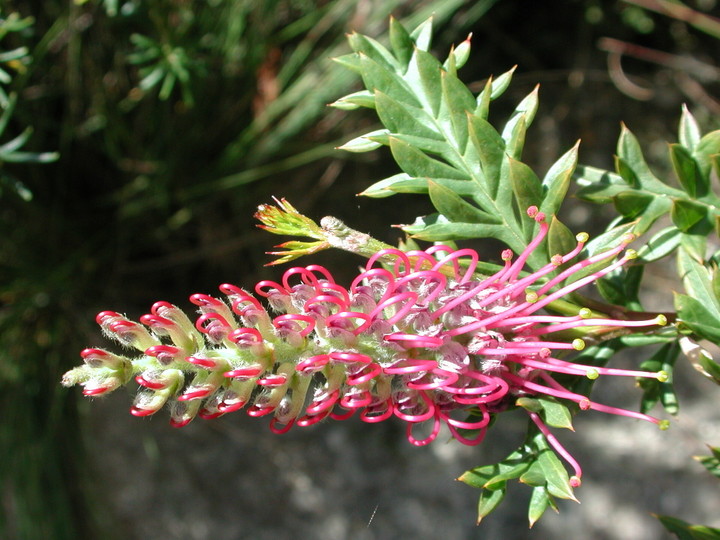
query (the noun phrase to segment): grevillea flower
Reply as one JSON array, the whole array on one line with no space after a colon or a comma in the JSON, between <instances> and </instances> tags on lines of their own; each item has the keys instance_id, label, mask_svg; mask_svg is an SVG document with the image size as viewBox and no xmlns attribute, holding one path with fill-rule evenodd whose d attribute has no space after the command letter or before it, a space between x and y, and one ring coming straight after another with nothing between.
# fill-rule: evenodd
<instances>
[{"instance_id":1,"label":"grevillea flower","mask_svg":"<svg viewBox=\"0 0 720 540\"><path fill-rule=\"evenodd\" d=\"M270 429L280 434L295 426L310 426L326 418L343 419L355 415L370 424L396 417L407 422L407 438L418 447L435 440L443 423L458 442L473 445L482 441L492 416L514 405L519 398L547 396L576 403L581 410L590 409L663 423L642 413L601 405L557 383L557 373L595 378L601 375L666 378L663 372L632 371L576 364L561 357L585 347L582 339L561 339L573 329L599 327L606 331L632 327L651 327L666 324L662 316L642 321L605 319L584 308L575 316L548 315L542 308L625 264L635 253L625 249L632 237L628 236L613 249L574 263L588 237L578 234L576 247L570 253L554 256L549 264L532 273L523 272L528 255L543 241L548 229L544 216L533 207L527 213L540 224L538 235L515 260L508 249L501 255L505 265L493 276L476 278L477 252L437 244L423 251L382 250L369 259L365 269L346 288L336 283L328 269L315 265L287 269L280 282L260 281L252 294L231 284L220 285L224 300L200 293L189 297L200 313L194 323L181 310L166 302L157 302L138 324L111 310L100 313L96 319L106 335L142 353L136 359L95 348L81 352L85 364L65 374L64 385L81 384L89 397L109 392L135 378L140 387L130 412L137 416L151 415L169 403L172 425L184 426L196 416L208 419L244 408L250 416L271 416ZM537 412L527 412L557 451L576 469L572 484L578 485L582 470L551 433ZM566 278L603 260L604 268L574 281ZM257 297L266 299L268 310Z\"/></svg>"}]
</instances>

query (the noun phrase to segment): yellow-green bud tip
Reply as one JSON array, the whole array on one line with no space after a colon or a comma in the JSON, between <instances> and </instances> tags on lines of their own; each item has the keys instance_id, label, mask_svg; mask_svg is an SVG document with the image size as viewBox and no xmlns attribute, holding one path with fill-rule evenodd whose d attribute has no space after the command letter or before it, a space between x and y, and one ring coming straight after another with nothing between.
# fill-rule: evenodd
<instances>
[{"instance_id":1,"label":"yellow-green bud tip","mask_svg":"<svg viewBox=\"0 0 720 540\"><path fill-rule=\"evenodd\" d=\"M659 371L658 371L656 375L656 379L661 382L665 382L667 381L669 377L667 372L663 370Z\"/></svg>"},{"instance_id":2,"label":"yellow-green bud tip","mask_svg":"<svg viewBox=\"0 0 720 540\"><path fill-rule=\"evenodd\" d=\"M664 326L668 324L667 318L665 315L661 314L656 317L656 324L660 326Z\"/></svg>"},{"instance_id":3,"label":"yellow-green bud tip","mask_svg":"<svg viewBox=\"0 0 720 540\"><path fill-rule=\"evenodd\" d=\"M667 420L661 420L660 422L659 420L658 427L661 428L659 429L664 431L670 428L670 422Z\"/></svg>"},{"instance_id":4,"label":"yellow-green bud tip","mask_svg":"<svg viewBox=\"0 0 720 540\"><path fill-rule=\"evenodd\" d=\"M580 243L586 243L589 239L589 234L585 232L581 232L576 235L576 241Z\"/></svg>"},{"instance_id":5,"label":"yellow-green bud tip","mask_svg":"<svg viewBox=\"0 0 720 540\"><path fill-rule=\"evenodd\" d=\"M580 351L584 349L585 348L585 344L584 340L583 340L579 338L573 340L572 345L575 350Z\"/></svg>"},{"instance_id":6,"label":"yellow-green bud tip","mask_svg":"<svg viewBox=\"0 0 720 540\"><path fill-rule=\"evenodd\" d=\"M625 258L629 260L636 259L638 256L637 251L633 249L628 249L625 254Z\"/></svg>"},{"instance_id":7,"label":"yellow-green bud tip","mask_svg":"<svg viewBox=\"0 0 720 540\"><path fill-rule=\"evenodd\" d=\"M534 303L538 301L539 297L536 292L532 291L530 291L526 293L526 295L525 299L527 303Z\"/></svg>"},{"instance_id":8,"label":"yellow-green bud tip","mask_svg":"<svg viewBox=\"0 0 720 540\"><path fill-rule=\"evenodd\" d=\"M578 313L579 316L583 319L587 319L592 317L592 311L588 308L581 308Z\"/></svg>"},{"instance_id":9,"label":"yellow-green bud tip","mask_svg":"<svg viewBox=\"0 0 720 540\"><path fill-rule=\"evenodd\" d=\"M622 236L622 243L624 244L628 244L632 242L636 239L636 235L632 233L628 233Z\"/></svg>"},{"instance_id":10,"label":"yellow-green bud tip","mask_svg":"<svg viewBox=\"0 0 720 540\"><path fill-rule=\"evenodd\" d=\"M588 369L586 372L586 377L591 380L594 380L598 378L599 374L599 372L595 369Z\"/></svg>"}]
</instances>

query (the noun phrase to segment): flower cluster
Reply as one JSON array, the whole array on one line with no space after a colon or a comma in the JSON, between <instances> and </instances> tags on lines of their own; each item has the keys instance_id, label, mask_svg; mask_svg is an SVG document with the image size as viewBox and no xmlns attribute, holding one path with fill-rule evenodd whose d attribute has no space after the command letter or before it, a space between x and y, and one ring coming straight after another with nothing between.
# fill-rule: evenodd
<instances>
[{"instance_id":1,"label":"flower cluster","mask_svg":"<svg viewBox=\"0 0 720 540\"><path fill-rule=\"evenodd\" d=\"M308 426L327 418L342 419L357 414L363 422L373 423L396 417L407 422L407 436L412 445L425 445L436 438L443 423L462 444L480 444L493 415L511 406L521 397L550 396L576 403L579 407L661 422L646 415L599 404L558 384L556 373L594 377L605 375L665 378L665 373L623 370L582 365L562 359L567 353L584 348L583 339L560 339L571 330L587 327L650 327L665 324L662 316L642 321L601 319L585 308L573 316L550 315L542 308L623 265L635 252L626 249L630 236L613 249L574 263L588 237L580 233L576 248L534 272L523 272L528 255L542 243L548 228L544 216L532 207L527 213L539 223L539 234L515 260L508 249L501 255L505 265L493 276L477 278L478 253L437 244L423 251L383 250L370 258L364 271L346 288L338 285L324 267L313 265L286 270L280 282L260 281L252 294L231 284L220 285L225 300L198 293L189 298L201 314L194 323L176 306L159 301L137 323L112 310L99 313L97 320L106 335L142 353L135 359L97 348L83 350L84 364L65 374L64 385L81 384L88 397L107 393L135 378L140 387L131 410L135 416L152 415L169 402L173 426L184 426L196 416L210 419L245 407L249 416L271 416L270 429L281 434L295 425ZM574 483L579 483L580 469L551 434L538 414L529 410L530 417L575 469ZM568 276L604 260L604 268L569 284ZM416 427L426 424L420 437ZM257 299L265 298L269 310Z\"/></svg>"}]
</instances>

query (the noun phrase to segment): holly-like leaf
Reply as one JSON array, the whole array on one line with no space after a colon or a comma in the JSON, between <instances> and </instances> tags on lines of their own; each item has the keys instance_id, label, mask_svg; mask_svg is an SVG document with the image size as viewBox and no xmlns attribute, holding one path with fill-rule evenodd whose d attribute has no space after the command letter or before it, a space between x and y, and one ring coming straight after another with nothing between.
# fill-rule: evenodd
<instances>
[{"instance_id":1,"label":"holly-like leaf","mask_svg":"<svg viewBox=\"0 0 720 540\"><path fill-rule=\"evenodd\" d=\"M707 194L709 187L709 178L700 174L699 168L695 160L687 149L683 146L679 144L670 144L670 155L672 164L676 175L681 185L691 198L701 197Z\"/></svg>"},{"instance_id":2,"label":"holly-like leaf","mask_svg":"<svg viewBox=\"0 0 720 540\"><path fill-rule=\"evenodd\" d=\"M696 299L701 300L706 308L711 312L715 318L720 319L720 299L716 296L713 284L713 276L710 270L689 251L686 249L685 245L681 245L677 255L677 264L679 277L683 280L684 287L687 293Z\"/></svg>"},{"instance_id":3,"label":"holly-like leaf","mask_svg":"<svg viewBox=\"0 0 720 540\"><path fill-rule=\"evenodd\" d=\"M676 293L674 299L675 307L678 317L678 322L685 326L702 338L707 339L716 343L720 341L720 319L715 315L713 311L709 310L703 302L690 296Z\"/></svg>"},{"instance_id":4,"label":"holly-like leaf","mask_svg":"<svg viewBox=\"0 0 720 540\"><path fill-rule=\"evenodd\" d=\"M679 409L678 400L673 387L673 374L674 366L680 352L679 342L675 341L664 345L648 359L639 364L640 369L654 372L663 371L667 374L667 379L662 382L656 378L649 378L643 377L637 379L638 384L643 390L640 409L642 413L648 413L659 401L669 414L677 414Z\"/></svg>"},{"instance_id":5,"label":"holly-like leaf","mask_svg":"<svg viewBox=\"0 0 720 540\"><path fill-rule=\"evenodd\" d=\"M708 447L711 451L711 455L707 456L694 456L694 459L701 463L710 473L719 478L720 478L720 447L715 447L708 445Z\"/></svg>"},{"instance_id":6,"label":"holly-like leaf","mask_svg":"<svg viewBox=\"0 0 720 540\"><path fill-rule=\"evenodd\" d=\"M674 517L663 515L656 515L657 518L666 529L677 536L679 540L720 540L720 529L698 525L691 525L690 523Z\"/></svg>"}]
</instances>

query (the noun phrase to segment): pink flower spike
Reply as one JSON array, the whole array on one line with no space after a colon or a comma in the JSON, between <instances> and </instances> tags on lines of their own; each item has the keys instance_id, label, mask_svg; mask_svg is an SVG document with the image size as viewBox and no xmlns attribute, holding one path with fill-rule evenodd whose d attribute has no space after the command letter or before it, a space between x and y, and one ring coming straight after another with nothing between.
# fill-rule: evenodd
<instances>
[{"instance_id":1,"label":"pink flower spike","mask_svg":"<svg viewBox=\"0 0 720 540\"><path fill-rule=\"evenodd\" d=\"M328 355L332 361L342 363L349 364L356 363L369 364L373 362L373 359L369 356L364 354L353 352L333 352Z\"/></svg>"},{"instance_id":2,"label":"pink flower spike","mask_svg":"<svg viewBox=\"0 0 720 540\"><path fill-rule=\"evenodd\" d=\"M379 303L375 309L370 314L370 318L378 318L383 316L383 311L395 304L400 304L399 308L393 316L385 319L389 324L394 324L407 315L413 308L418 297L417 293L410 291L397 293Z\"/></svg>"},{"instance_id":3,"label":"pink flower spike","mask_svg":"<svg viewBox=\"0 0 720 540\"><path fill-rule=\"evenodd\" d=\"M276 282L267 280L263 280L258 283L255 287L255 292L260 296L267 298L274 294L280 293L286 295L290 293L283 286ZM267 287L267 291L265 290Z\"/></svg>"},{"instance_id":4,"label":"pink flower spike","mask_svg":"<svg viewBox=\"0 0 720 540\"><path fill-rule=\"evenodd\" d=\"M306 408L306 412L310 415L314 416L329 410L338 400L340 395L339 390L335 390L326 397L318 401L314 401Z\"/></svg>"},{"instance_id":5,"label":"pink flower spike","mask_svg":"<svg viewBox=\"0 0 720 540\"><path fill-rule=\"evenodd\" d=\"M325 354L315 355L300 361L295 367L296 371L305 374L311 374L317 372L326 366L330 359L329 355Z\"/></svg>"},{"instance_id":6,"label":"pink flower spike","mask_svg":"<svg viewBox=\"0 0 720 540\"><path fill-rule=\"evenodd\" d=\"M437 437L439 433L440 429L440 421L437 415L431 415L430 419L433 418L433 427L431 433L424 439L419 439L415 438L413 434L413 430L417 422L408 424L406 430L406 435L408 440L412 445L420 447L420 446L424 446L434 441Z\"/></svg>"},{"instance_id":7,"label":"pink flower spike","mask_svg":"<svg viewBox=\"0 0 720 540\"><path fill-rule=\"evenodd\" d=\"M258 376L264 372L265 368L261 366L257 365L253 365L247 367L239 368L223 373L223 376L229 378L234 378L243 380L252 379Z\"/></svg>"},{"instance_id":8,"label":"pink flower spike","mask_svg":"<svg viewBox=\"0 0 720 540\"><path fill-rule=\"evenodd\" d=\"M402 276L406 275L412 271L413 267L409 258L406 253L394 248L380 250L370 257L366 265L366 270L371 270L376 262L381 259L389 259L391 256L395 258L394 267L394 276Z\"/></svg>"},{"instance_id":9,"label":"pink flower spike","mask_svg":"<svg viewBox=\"0 0 720 540\"><path fill-rule=\"evenodd\" d=\"M243 328L234 329L228 336L229 340L239 346L244 347L262 343L264 339L260 331L254 328Z\"/></svg>"},{"instance_id":10,"label":"pink flower spike","mask_svg":"<svg viewBox=\"0 0 720 540\"><path fill-rule=\"evenodd\" d=\"M344 408L349 410L353 410L371 405L372 400L372 396L367 390L362 390L358 392L354 392L350 391L344 394L339 401L339 405Z\"/></svg>"},{"instance_id":11,"label":"pink flower spike","mask_svg":"<svg viewBox=\"0 0 720 540\"><path fill-rule=\"evenodd\" d=\"M278 426L279 422L277 418L275 417L270 420L269 428L272 432L276 434L283 434L289 431L295 423L294 419L288 422L283 426Z\"/></svg>"},{"instance_id":12,"label":"pink flower spike","mask_svg":"<svg viewBox=\"0 0 720 540\"><path fill-rule=\"evenodd\" d=\"M139 408L135 406L132 406L130 410L130 411L133 416L140 417L149 416L157 412L156 410Z\"/></svg>"},{"instance_id":13,"label":"pink flower spike","mask_svg":"<svg viewBox=\"0 0 720 540\"><path fill-rule=\"evenodd\" d=\"M310 272L317 272L323 275L324 279L329 283L323 285L324 288L328 285L334 285L335 281L330 271L329 271L324 267L320 265L311 264L305 268Z\"/></svg>"},{"instance_id":14,"label":"pink flower spike","mask_svg":"<svg viewBox=\"0 0 720 540\"><path fill-rule=\"evenodd\" d=\"M349 409L344 413L337 413L333 411L329 413L329 417L337 421L341 421L346 420L352 417L357 409L362 407L358 407Z\"/></svg>"},{"instance_id":15,"label":"pink flower spike","mask_svg":"<svg viewBox=\"0 0 720 540\"><path fill-rule=\"evenodd\" d=\"M296 421L296 425L303 427L308 427L313 425L327 418L331 414L327 411L325 414L311 415L306 415L300 418Z\"/></svg>"},{"instance_id":16,"label":"pink flower spike","mask_svg":"<svg viewBox=\"0 0 720 540\"><path fill-rule=\"evenodd\" d=\"M443 339L438 337L396 332L397 333L390 334L383 336L384 341L397 342L407 349L418 348L437 349L443 345Z\"/></svg>"},{"instance_id":17,"label":"pink flower spike","mask_svg":"<svg viewBox=\"0 0 720 540\"><path fill-rule=\"evenodd\" d=\"M105 393L111 390L111 387L99 385L95 386L92 386L88 383L86 383L83 388L82 394L85 396L97 396Z\"/></svg>"},{"instance_id":18,"label":"pink flower spike","mask_svg":"<svg viewBox=\"0 0 720 540\"><path fill-rule=\"evenodd\" d=\"M362 321L353 331L352 329L353 334L358 335L367 329L372 323L372 321L369 315L361 312L347 311L343 311L329 316L324 320L329 327L333 327L335 322L353 320Z\"/></svg>"},{"instance_id":19,"label":"pink flower spike","mask_svg":"<svg viewBox=\"0 0 720 540\"><path fill-rule=\"evenodd\" d=\"M247 410L247 414L252 417L260 417L265 416L271 414L275 411L276 406L260 405L256 403Z\"/></svg>"},{"instance_id":20,"label":"pink flower spike","mask_svg":"<svg viewBox=\"0 0 720 540\"><path fill-rule=\"evenodd\" d=\"M177 360L180 360L183 352L177 347L165 345L156 345L145 350L145 354L156 358L161 365L166 366Z\"/></svg>"},{"instance_id":21,"label":"pink flower spike","mask_svg":"<svg viewBox=\"0 0 720 540\"><path fill-rule=\"evenodd\" d=\"M206 388L201 388L191 389L187 391L181 395L177 397L177 401L191 401L206 398L214 389L205 387Z\"/></svg>"},{"instance_id":22,"label":"pink flower spike","mask_svg":"<svg viewBox=\"0 0 720 540\"><path fill-rule=\"evenodd\" d=\"M343 311L348 309L348 304L343 299L333 295L325 294L320 294L305 303L304 308L305 312L309 312L311 307L314 305L335 304L336 312Z\"/></svg>"},{"instance_id":23,"label":"pink flower spike","mask_svg":"<svg viewBox=\"0 0 720 540\"><path fill-rule=\"evenodd\" d=\"M392 399L389 398L381 404L375 405L371 405L365 408L360 414L360 418L363 422L370 423L376 423L384 421L393 416L393 406ZM380 408L381 405L385 407Z\"/></svg>"},{"instance_id":24,"label":"pink flower spike","mask_svg":"<svg viewBox=\"0 0 720 540\"><path fill-rule=\"evenodd\" d=\"M459 378L459 374L455 372L439 368L435 368L428 373L423 379L429 378L430 382L423 383L418 380L414 380L406 383L406 387L416 390L431 390L443 388L454 384ZM434 376L430 376L431 373Z\"/></svg>"},{"instance_id":25,"label":"pink flower spike","mask_svg":"<svg viewBox=\"0 0 720 540\"><path fill-rule=\"evenodd\" d=\"M412 423L416 423L423 422L435 416L436 408L434 402L427 395L424 391L419 391L418 394L424 402L428 409L424 413L412 414L401 411L400 406L396 403L394 406L394 414L403 420Z\"/></svg>"},{"instance_id":26,"label":"pink flower spike","mask_svg":"<svg viewBox=\"0 0 720 540\"><path fill-rule=\"evenodd\" d=\"M155 380L149 380L144 377L142 373L134 378L138 384L149 389L154 390L158 390L166 388L168 384Z\"/></svg>"},{"instance_id":27,"label":"pink flower spike","mask_svg":"<svg viewBox=\"0 0 720 540\"><path fill-rule=\"evenodd\" d=\"M289 282L289 279L294 275L299 274L303 284L309 285L317 289L319 288L319 281L313 272L307 268L303 267L292 267L283 274L282 280L282 284L285 290L289 292L294 288ZM320 268L318 265L312 265L316 268Z\"/></svg>"},{"instance_id":28,"label":"pink flower spike","mask_svg":"<svg viewBox=\"0 0 720 540\"><path fill-rule=\"evenodd\" d=\"M199 357L190 356L185 359L189 362L195 365L209 369L214 369L218 367L218 363L212 359Z\"/></svg>"},{"instance_id":29,"label":"pink flower spike","mask_svg":"<svg viewBox=\"0 0 720 540\"><path fill-rule=\"evenodd\" d=\"M540 227L539 232L527 246L511 266L507 274L506 279L508 281L514 281L522 270L531 253L541 244L547 234L549 227L545 219L544 214L537 212L537 207L530 207L527 212L529 216L535 219L535 221L539 223Z\"/></svg>"},{"instance_id":30,"label":"pink flower spike","mask_svg":"<svg viewBox=\"0 0 720 540\"><path fill-rule=\"evenodd\" d=\"M232 403L227 403L224 401L217 405L218 410L224 414L242 409L246 405L245 401L240 400Z\"/></svg>"},{"instance_id":31,"label":"pink flower spike","mask_svg":"<svg viewBox=\"0 0 720 540\"><path fill-rule=\"evenodd\" d=\"M274 318L272 322L273 326L278 329L286 329L294 332L298 332L300 336L305 337L311 333L315 327L316 322L314 318L308 315L296 314L285 314Z\"/></svg>"},{"instance_id":32,"label":"pink flower spike","mask_svg":"<svg viewBox=\"0 0 720 540\"><path fill-rule=\"evenodd\" d=\"M477 267L479 257L476 251L471 249L467 249L452 250L446 246L445 247L449 250L448 255L436 263L431 270L437 272L452 260L455 276L459 276L460 270L459 259L466 256L470 258L470 262L466 271L462 278L457 279L459 283L465 283L471 279Z\"/></svg>"},{"instance_id":33,"label":"pink flower spike","mask_svg":"<svg viewBox=\"0 0 720 540\"><path fill-rule=\"evenodd\" d=\"M433 360L409 359L402 359L389 366L383 368L384 373L390 375L401 375L413 373L417 373L431 370L437 367L437 361Z\"/></svg>"},{"instance_id":34,"label":"pink flower spike","mask_svg":"<svg viewBox=\"0 0 720 540\"><path fill-rule=\"evenodd\" d=\"M481 444L483 441L487 432L487 427L481 428L475 438L469 438L459 433L458 429L454 426L448 423L448 427L453 437L460 442L468 446L475 446Z\"/></svg>"},{"instance_id":35,"label":"pink flower spike","mask_svg":"<svg viewBox=\"0 0 720 540\"><path fill-rule=\"evenodd\" d=\"M258 380L256 384L267 387L279 387L284 385L287 381L288 377L284 374L270 374Z\"/></svg>"},{"instance_id":36,"label":"pink flower spike","mask_svg":"<svg viewBox=\"0 0 720 540\"><path fill-rule=\"evenodd\" d=\"M346 381L348 385L355 386L370 381L382 373L382 368L379 364L371 363L364 366L356 373L350 374L347 376Z\"/></svg>"}]
</instances>

